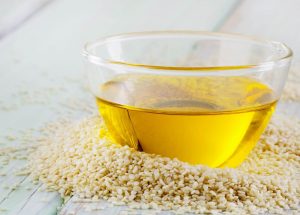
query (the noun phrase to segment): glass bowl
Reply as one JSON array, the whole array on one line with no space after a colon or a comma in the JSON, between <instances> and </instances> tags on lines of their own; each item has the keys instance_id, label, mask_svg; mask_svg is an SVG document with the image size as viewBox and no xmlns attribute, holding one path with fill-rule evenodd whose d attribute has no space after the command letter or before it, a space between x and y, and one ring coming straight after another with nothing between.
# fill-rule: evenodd
<instances>
[{"instance_id":1,"label":"glass bowl","mask_svg":"<svg viewBox=\"0 0 300 215\"><path fill-rule=\"evenodd\" d=\"M86 68L90 89L95 96L99 110L112 137L117 144L126 145L142 151L178 159L191 164L201 164L213 167L236 167L243 161L255 145L268 123L282 92L289 68L293 52L285 45L281 43L232 34L184 31L169 31L167 32L152 32L132 33L103 38L86 44L83 51L86 62Z\"/></svg>"}]
</instances>

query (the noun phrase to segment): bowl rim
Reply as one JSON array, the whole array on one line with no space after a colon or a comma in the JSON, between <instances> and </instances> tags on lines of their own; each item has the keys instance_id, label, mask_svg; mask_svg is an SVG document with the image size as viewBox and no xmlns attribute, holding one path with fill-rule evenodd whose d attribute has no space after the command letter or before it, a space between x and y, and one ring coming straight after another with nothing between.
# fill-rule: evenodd
<instances>
[{"instance_id":1,"label":"bowl rim","mask_svg":"<svg viewBox=\"0 0 300 215\"><path fill-rule=\"evenodd\" d=\"M155 71L157 70L164 71L185 72L193 72L191 73L200 72L209 72L212 76L212 72L229 71L243 70L247 70L264 71L272 69L274 66L283 64L288 61L292 58L293 54L292 50L284 43L245 35L233 33L214 32L204 31L197 31L175 30L170 31L152 31L138 32L126 33L108 36L101 38L91 42L87 42L84 46L82 51L82 55L90 62L97 65L101 65L106 67L121 68L131 69L135 69L139 68L145 70ZM220 39L225 38L238 39L246 41L276 45L286 52L284 55L273 60L268 61L264 61L260 63L256 64L241 65L207 66L190 66L167 66L157 65L139 64L128 62L119 61L115 61L101 57L102 56L97 56L90 51L97 46L104 45L109 42L140 38L150 36L177 36L175 35L182 36L186 35L195 36L209 36Z\"/></svg>"}]
</instances>

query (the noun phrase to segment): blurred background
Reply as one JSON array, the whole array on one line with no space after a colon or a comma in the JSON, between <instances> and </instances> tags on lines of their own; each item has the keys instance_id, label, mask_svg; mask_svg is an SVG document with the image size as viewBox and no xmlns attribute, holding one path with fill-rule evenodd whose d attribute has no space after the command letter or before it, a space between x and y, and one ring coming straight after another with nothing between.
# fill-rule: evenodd
<instances>
[{"instance_id":1,"label":"blurred background","mask_svg":"<svg viewBox=\"0 0 300 215\"><path fill-rule=\"evenodd\" d=\"M285 42L295 50L300 49L300 31L298 27L300 23L299 15L300 7L300 2L296 0L190 0L183 1L179 0L91 0L87 1L75 0L0 0L0 25L1 71L3 64L7 65L9 61L17 61L24 66L31 64L49 70L57 70L64 73L76 72L82 68L80 52L84 42L108 35L129 32L156 30L199 30L233 32L257 36Z\"/></svg>"}]
</instances>

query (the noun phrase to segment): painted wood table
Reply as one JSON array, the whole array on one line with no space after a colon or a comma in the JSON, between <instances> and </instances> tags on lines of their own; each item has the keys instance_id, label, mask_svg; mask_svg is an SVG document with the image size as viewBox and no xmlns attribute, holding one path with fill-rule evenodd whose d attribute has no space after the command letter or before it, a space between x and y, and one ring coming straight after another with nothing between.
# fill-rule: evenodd
<instances>
[{"instance_id":1,"label":"painted wood table","mask_svg":"<svg viewBox=\"0 0 300 215\"><path fill-rule=\"evenodd\" d=\"M242 1L234 0L189 0L185 1L175 0L146 0L142 1L134 0L92 0L88 1L56 0L26 0L22 2L5 0L0 3L0 131L0 214L127 214L138 214L142 211L132 211L123 206L112 206L105 201L97 202L90 201L80 202L73 199L66 200L65 205L57 192L46 192L42 184L33 184L27 174L20 172L27 163L27 157L18 156L11 158L9 154L16 146L23 149L34 147L34 142L30 142L32 136L38 135L36 129L49 122L64 116L75 118L80 117L86 113L84 106L88 103L94 104L93 98L86 90L84 74L80 52L83 45L86 41L93 40L99 37L118 33L157 30L199 30L236 32L270 38L285 42L295 50L295 58L292 70L294 71L291 79L292 87L296 87L300 80L297 70L299 64L300 38L299 20L300 2L296 0L288 0L284 2L279 0L246 0ZM300 116L299 103L293 101L287 105L283 104L282 107L288 107L291 114L296 114ZM163 214L171 214L169 211Z\"/></svg>"}]
</instances>

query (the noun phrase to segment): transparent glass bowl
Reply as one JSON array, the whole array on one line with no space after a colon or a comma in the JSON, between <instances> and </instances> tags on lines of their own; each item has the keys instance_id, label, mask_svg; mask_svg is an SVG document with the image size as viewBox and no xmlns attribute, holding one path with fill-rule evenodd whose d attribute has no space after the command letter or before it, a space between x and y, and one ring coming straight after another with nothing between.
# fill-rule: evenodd
<instances>
[{"instance_id":1,"label":"transparent glass bowl","mask_svg":"<svg viewBox=\"0 0 300 215\"><path fill-rule=\"evenodd\" d=\"M99 110L115 142L122 145L128 145L138 150L170 157L194 164L201 164L213 167L234 167L239 165L254 147L267 124L272 114L283 89L292 56L292 51L282 43L257 39L238 35L230 34L203 32L172 31L168 32L153 32L133 33L103 38L85 45L83 53L86 60L86 69L91 91L96 96Z\"/></svg>"}]
</instances>

